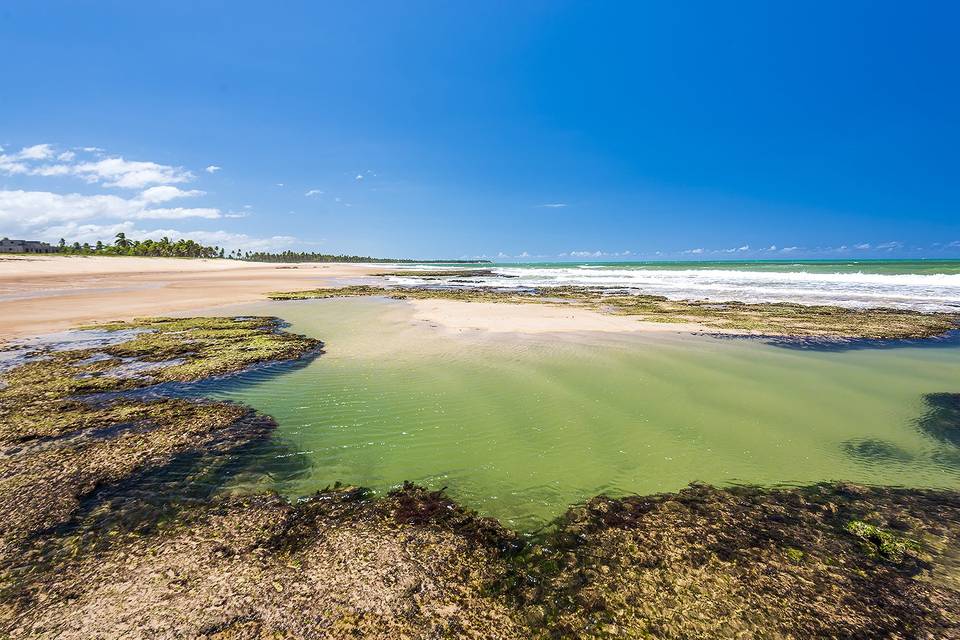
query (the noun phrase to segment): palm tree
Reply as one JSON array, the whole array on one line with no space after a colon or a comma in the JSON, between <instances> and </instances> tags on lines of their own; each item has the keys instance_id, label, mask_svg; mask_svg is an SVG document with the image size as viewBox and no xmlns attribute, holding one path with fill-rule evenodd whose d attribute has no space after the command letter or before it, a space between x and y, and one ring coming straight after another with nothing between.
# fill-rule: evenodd
<instances>
[{"instance_id":1,"label":"palm tree","mask_svg":"<svg viewBox=\"0 0 960 640\"><path fill-rule=\"evenodd\" d=\"M125 248L129 247L129 242L123 232L118 232L115 237L116 237L115 246L126 249Z\"/></svg>"}]
</instances>

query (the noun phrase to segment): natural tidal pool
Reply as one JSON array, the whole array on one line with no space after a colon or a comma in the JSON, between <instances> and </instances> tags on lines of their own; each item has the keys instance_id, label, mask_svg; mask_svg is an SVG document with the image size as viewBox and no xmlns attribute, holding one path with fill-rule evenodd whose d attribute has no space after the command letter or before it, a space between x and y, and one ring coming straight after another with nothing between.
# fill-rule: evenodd
<instances>
[{"instance_id":1,"label":"natural tidal pool","mask_svg":"<svg viewBox=\"0 0 960 640\"><path fill-rule=\"evenodd\" d=\"M602 493L614 495L674 491L692 482L775 485L833 481L960 489L960 441L953 427L959 418L960 348L956 340L892 348L796 349L751 340L670 334L498 334L449 331L415 319L406 302L360 298L243 305L230 313L282 316L293 330L325 341L325 353L306 365L279 372L256 371L213 386L212 396L246 403L274 417L280 425L270 446L259 449L245 472L235 477L231 489L272 488L295 498L340 481L384 492L405 480L448 491L458 502L528 532L558 517L569 505Z\"/></svg>"}]
</instances>

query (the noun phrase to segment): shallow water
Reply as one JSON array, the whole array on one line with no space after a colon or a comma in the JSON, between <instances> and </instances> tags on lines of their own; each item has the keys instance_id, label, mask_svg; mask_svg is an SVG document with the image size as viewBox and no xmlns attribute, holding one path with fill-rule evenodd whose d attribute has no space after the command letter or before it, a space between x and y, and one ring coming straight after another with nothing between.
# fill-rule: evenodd
<instances>
[{"instance_id":1,"label":"shallow water","mask_svg":"<svg viewBox=\"0 0 960 640\"><path fill-rule=\"evenodd\" d=\"M240 487L271 487L291 496L304 495L338 481L385 491L406 479L447 491L466 505L528 531L558 516L568 505L600 493L645 493L676 490L691 482L785 484L833 480L892 485L960 488L960 457L955 443L924 431L922 418L938 408L926 395L960 392L960 348L956 340L934 346L824 351L790 349L748 340L665 334L648 335L586 334L520 336L449 332L414 320L406 303L376 299L344 299L246 305L233 313L277 315L291 322L291 330L324 339L327 352L305 367L278 373L260 370L214 387L214 395L247 403L278 419L275 441L237 482ZM957 417L941 412L935 416L938 426Z\"/></svg>"}]
</instances>

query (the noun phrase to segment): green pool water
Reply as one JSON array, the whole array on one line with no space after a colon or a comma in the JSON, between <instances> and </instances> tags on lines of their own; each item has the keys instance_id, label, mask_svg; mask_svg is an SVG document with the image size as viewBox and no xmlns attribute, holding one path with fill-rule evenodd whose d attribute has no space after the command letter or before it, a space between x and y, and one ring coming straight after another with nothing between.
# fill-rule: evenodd
<instances>
[{"instance_id":1,"label":"green pool water","mask_svg":"<svg viewBox=\"0 0 960 640\"><path fill-rule=\"evenodd\" d=\"M519 335L472 332L455 333L415 320L407 303L373 298L244 305L241 313L277 315L291 322L291 330L324 339L327 353L303 367L276 373L254 372L217 389L215 395L249 404L275 417L279 424L273 445L235 486L269 486L291 496L305 495L336 482L367 486L381 493L406 480L446 490L464 504L519 529L533 530L559 515L569 505L598 494L646 493L676 490L692 482L786 484L833 480L907 486L960 488L960 456L956 445L923 431L921 419L931 411L928 394L960 392L960 347L954 345L832 351L788 349L755 341L672 334L599 334Z\"/></svg>"}]
</instances>

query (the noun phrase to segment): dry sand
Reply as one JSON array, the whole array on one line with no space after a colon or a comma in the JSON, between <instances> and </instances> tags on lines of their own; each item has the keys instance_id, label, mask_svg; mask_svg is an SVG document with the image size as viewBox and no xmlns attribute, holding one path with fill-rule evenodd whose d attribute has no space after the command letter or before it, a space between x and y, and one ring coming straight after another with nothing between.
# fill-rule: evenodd
<instances>
[{"instance_id":1,"label":"dry sand","mask_svg":"<svg viewBox=\"0 0 960 640\"><path fill-rule=\"evenodd\" d=\"M0 256L0 340L53 332L96 321L131 319L137 317L206 311L219 306L262 301L268 292L335 287L363 281L368 276L387 269L391 265L335 264L302 264L292 265L224 260L126 257L42 256ZM454 331L485 331L497 333L600 332L695 332L705 329L700 325L642 322L632 318L546 304L528 305L494 303L470 303L442 300L410 300L416 319Z\"/></svg>"},{"instance_id":2,"label":"dry sand","mask_svg":"<svg viewBox=\"0 0 960 640\"><path fill-rule=\"evenodd\" d=\"M167 314L245 302L262 301L267 292L321 287L370 274L383 267L352 264L310 264L286 265L225 260L126 257L43 256L29 257L0 256L0 339L58 331L88 322Z\"/></svg>"}]
</instances>

